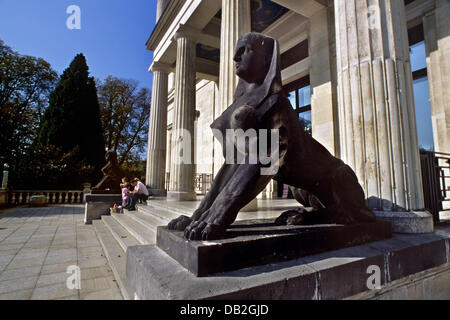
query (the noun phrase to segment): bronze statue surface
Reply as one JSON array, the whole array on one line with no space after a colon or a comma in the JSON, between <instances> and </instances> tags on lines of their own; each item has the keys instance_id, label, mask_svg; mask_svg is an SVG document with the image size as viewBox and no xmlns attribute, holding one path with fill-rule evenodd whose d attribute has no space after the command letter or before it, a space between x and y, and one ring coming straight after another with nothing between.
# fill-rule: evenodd
<instances>
[{"instance_id":1,"label":"bronze statue surface","mask_svg":"<svg viewBox=\"0 0 450 320\"><path fill-rule=\"evenodd\" d=\"M96 186L92 188L93 193L115 193L120 194L121 192L120 184L123 176L123 172L118 163L117 157L117 153L113 150L107 151L105 156L106 164L102 169L103 177L102 179Z\"/></svg>"},{"instance_id":2,"label":"bronze statue surface","mask_svg":"<svg viewBox=\"0 0 450 320\"><path fill-rule=\"evenodd\" d=\"M371 210L366 207L364 193L353 170L341 160L333 156L318 142L306 133L283 90L281 82L280 57L277 40L255 32L245 35L238 41L234 58L236 65L236 73L240 78L235 94L233 104L226 109L221 116L214 121L211 127L225 135L226 129L257 129L278 130L279 136L279 171L271 175L261 175L261 169L267 166L259 162L255 164L248 162L244 164L224 164L214 180L209 191L191 218L183 216L171 221L168 226L171 230L184 231L185 237L191 240L211 240L223 238L226 230L235 220L239 211L259 194L272 179L295 188L296 199L306 205L310 204L314 209L310 212L302 208L284 213L276 221L281 224L307 224L328 223L349 224L367 221L375 221L375 216ZM223 144L224 157L226 152Z\"/></svg>"}]
</instances>

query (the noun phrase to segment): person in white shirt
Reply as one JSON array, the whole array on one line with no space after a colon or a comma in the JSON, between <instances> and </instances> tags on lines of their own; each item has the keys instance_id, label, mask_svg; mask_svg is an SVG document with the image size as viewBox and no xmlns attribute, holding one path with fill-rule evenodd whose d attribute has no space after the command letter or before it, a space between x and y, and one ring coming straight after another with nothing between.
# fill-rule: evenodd
<instances>
[{"instance_id":1,"label":"person in white shirt","mask_svg":"<svg viewBox=\"0 0 450 320\"><path fill-rule=\"evenodd\" d=\"M131 198L130 204L128 210L131 211L136 210L135 206L138 201L140 201L144 202L148 199L149 193L147 187L137 178L136 178L131 181L131 184L134 188L134 190L130 192Z\"/></svg>"}]
</instances>

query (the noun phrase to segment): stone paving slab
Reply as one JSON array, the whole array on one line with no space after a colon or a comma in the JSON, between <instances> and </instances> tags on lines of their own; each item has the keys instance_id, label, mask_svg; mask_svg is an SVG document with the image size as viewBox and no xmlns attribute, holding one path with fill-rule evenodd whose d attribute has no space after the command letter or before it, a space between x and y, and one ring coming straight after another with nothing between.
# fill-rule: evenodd
<instances>
[{"instance_id":1,"label":"stone paving slab","mask_svg":"<svg viewBox=\"0 0 450 320\"><path fill-rule=\"evenodd\" d=\"M84 224L84 205L55 205L41 208L19 207L0 211L0 300L46 300L50 299L77 300L83 299L90 300L122 300L123 298L98 239L93 226ZM66 283L71 274L66 272L69 266L79 266L81 276L81 289L69 289Z\"/></svg>"}]
</instances>

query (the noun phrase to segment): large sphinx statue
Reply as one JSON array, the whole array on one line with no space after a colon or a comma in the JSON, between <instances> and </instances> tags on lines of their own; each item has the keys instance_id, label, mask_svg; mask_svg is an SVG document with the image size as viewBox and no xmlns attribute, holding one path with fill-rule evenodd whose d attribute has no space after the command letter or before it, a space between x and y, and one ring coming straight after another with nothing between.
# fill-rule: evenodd
<instances>
[{"instance_id":1,"label":"large sphinx statue","mask_svg":"<svg viewBox=\"0 0 450 320\"><path fill-rule=\"evenodd\" d=\"M226 230L235 220L239 211L259 194L272 179L295 188L295 198L304 204L310 203L314 208L311 212L301 208L283 213L275 222L282 224L306 224L329 223L348 224L375 221L375 214L366 207L364 193L353 170L341 160L333 156L318 142L306 133L282 88L278 42L272 38L258 33L250 33L243 36L237 43L234 59L236 63L236 73L240 78L235 94L233 104L226 109L221 116L212 123L211 128L220 131L224 137L227 129L257 129L278 130L279 136L279 170L273 174L261 175L261 169L267 166L259 162L255 164L224 164L214 180L209 191L191 218L182 216L169 222L168 229L183 231L186 238L192 240L211 240L223 238ZM226 151L223 143L224 157Z\"/></svg>"}]
</instances>

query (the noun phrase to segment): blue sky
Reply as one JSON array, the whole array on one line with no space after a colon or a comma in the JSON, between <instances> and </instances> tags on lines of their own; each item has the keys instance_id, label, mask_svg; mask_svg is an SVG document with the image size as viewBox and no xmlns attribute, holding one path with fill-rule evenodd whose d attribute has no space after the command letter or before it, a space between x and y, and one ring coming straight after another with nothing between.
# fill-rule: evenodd
<instances>
[{"instance_id":1,"label":"blue sky","mask_svg":"<svg viewBox=\"0 0 450 320\"><path fill-rule=\"evenodd\" d=\"M147 71L152 59L152 53L145 48L145 44L154 27L156 11L156 0L151 0L0 0L0 39L20 53L45 58L59 74L68 66L75 55L81 52L86 56L91 74L97 78L103 79L108 75L137 80L141 87L151 88L152 76ZM65 24L69 16L65 10L71 5L78 5L81 10L81 30L69 30Z\"/></svg>"}]
</instances>

